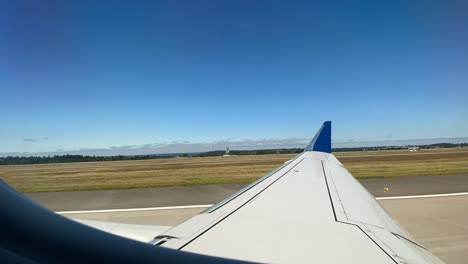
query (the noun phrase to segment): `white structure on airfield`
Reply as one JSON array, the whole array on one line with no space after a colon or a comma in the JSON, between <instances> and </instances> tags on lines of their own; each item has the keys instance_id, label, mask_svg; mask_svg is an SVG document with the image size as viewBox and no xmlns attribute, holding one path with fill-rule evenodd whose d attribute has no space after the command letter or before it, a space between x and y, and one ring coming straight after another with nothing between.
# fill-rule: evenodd
<instances>
[{"instance_id":1,"label":"white structure on airfield","mask_svg":"<svg viewBox=\"0 0 468 264\"><path fill-rule=\"evenodd\" d=\"M408 150L412 152L415 151L419 151L420 149L420 147L408 147Z\"/></svg>"},{"instance_id":2,"label":"white structure on airfield","mask_svg":"<svg viewBox=\"0 0 468 264\"><path fill-rule=\"evenodd\" d=\"M227 157L231 155L229 154L230 152L229 148L227 147L225 151L225 155L224 153L223 157Z\"/></svg>"}]
</instances>

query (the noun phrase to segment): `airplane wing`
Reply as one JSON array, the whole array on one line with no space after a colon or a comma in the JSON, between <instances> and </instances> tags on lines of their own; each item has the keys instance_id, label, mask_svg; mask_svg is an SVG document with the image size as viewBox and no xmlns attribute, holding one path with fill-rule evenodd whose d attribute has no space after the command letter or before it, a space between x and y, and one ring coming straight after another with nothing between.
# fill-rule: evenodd
<instances>
[{"instance_id":1,"label":"airplane wing","mask_svg":"<svg viewBox=\"0 0 468 264\"><path fill-rule=\"evenodd\" d=\"M100 262L123 263L150 263L161 261L168 263L237 263L245 261L254 262L289 263L443 263L416 241L396 222L354 178L331 153L331 122L325 122L305 151L272 172L193 218L158 235L150 243L143 243L117 236L89 227L55 214L35 204L0 181L0 260L4 263L42 262L69 263L93 263ZM87 222L108 232L106 224ZM148 233L157 234L164 230L152 228ZM144 236L143 241L147 241L150 237ZM133 236L127 232L125 236Z\"/></svg>"},{"instance_id":2,"label":"airplane wing","mask_svg":"<svg viewBox=\"0 0 468 264\"><path fill-rule=\"evenodd\" d=\"M322 127L304 152L277 169L204 212L158 236L155 243L163 247L207 255L258 262L279 263L442 263L438 259L406 232L376 201L343 166L331 153L331 122L327 121Z\"/></svg>"}]
</instances>

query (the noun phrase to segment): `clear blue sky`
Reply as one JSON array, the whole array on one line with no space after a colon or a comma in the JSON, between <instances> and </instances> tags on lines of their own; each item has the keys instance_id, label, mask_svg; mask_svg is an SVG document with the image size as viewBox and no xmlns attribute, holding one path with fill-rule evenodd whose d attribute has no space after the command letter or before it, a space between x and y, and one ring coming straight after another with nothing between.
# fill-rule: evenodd
<instances>
[{"instance_id":1,"label":"clear blue sky","mask_svg":"<svg viewBox=\"0 0 468 264\"><path fill-rule=\"evenodd\" d=\"M324 120L334 121L333 136L335 140L375 140L454 137L468 137L468 5L463 1L381 1L367 1L339 3L311 1L123 1L23 1L3 1L0 8L0 152L36 152L63 149L98 148L176 141L205 142L249 139L311 137Z\"/></svg>"}]
</instances>

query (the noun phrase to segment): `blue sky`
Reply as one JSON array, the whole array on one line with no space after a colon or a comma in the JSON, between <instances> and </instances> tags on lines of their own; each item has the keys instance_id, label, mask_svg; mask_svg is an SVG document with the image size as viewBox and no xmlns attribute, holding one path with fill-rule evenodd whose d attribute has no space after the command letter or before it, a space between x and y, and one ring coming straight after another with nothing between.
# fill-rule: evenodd
<instances>
[{"instance_id":1,"label":"blue sky","mask_svg":"<svg viewBox=\"0 0 468 264\"><path fill-rule=\"evenodd\" d=\"M356 141L464 137L468 135L468 5L462 1L363 1L358 2L308 1L143 1L24 1L5 1L0 4L0 103L3 113L0 117L0 152L45 152L153 144L188 143L299 138L310 138L325 120L333 120L333 138L339 141Z\"/></svg>"}]
</instances>

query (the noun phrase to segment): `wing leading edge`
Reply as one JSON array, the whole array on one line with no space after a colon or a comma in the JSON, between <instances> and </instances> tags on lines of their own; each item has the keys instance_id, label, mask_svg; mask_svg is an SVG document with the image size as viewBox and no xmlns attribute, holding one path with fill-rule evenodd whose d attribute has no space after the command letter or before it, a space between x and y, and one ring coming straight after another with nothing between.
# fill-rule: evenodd
<instances>
[{"instance_id":1,"label":"wing leading edge","mask_svg":"<svg viewBox=\"0 0 468 264\"><path fill-rule=\"evenodd\" d=\"M258 262L343 263L348 262L371 263L440 263L442 262L419 244L395 221L383 210L375 200L354 178L331 153L331 122L327 121L304 151L292 160L206 211L169 230L161 235L172 238L164 241L161 246L195 253Z\"/></svg>"}]
</instances>

